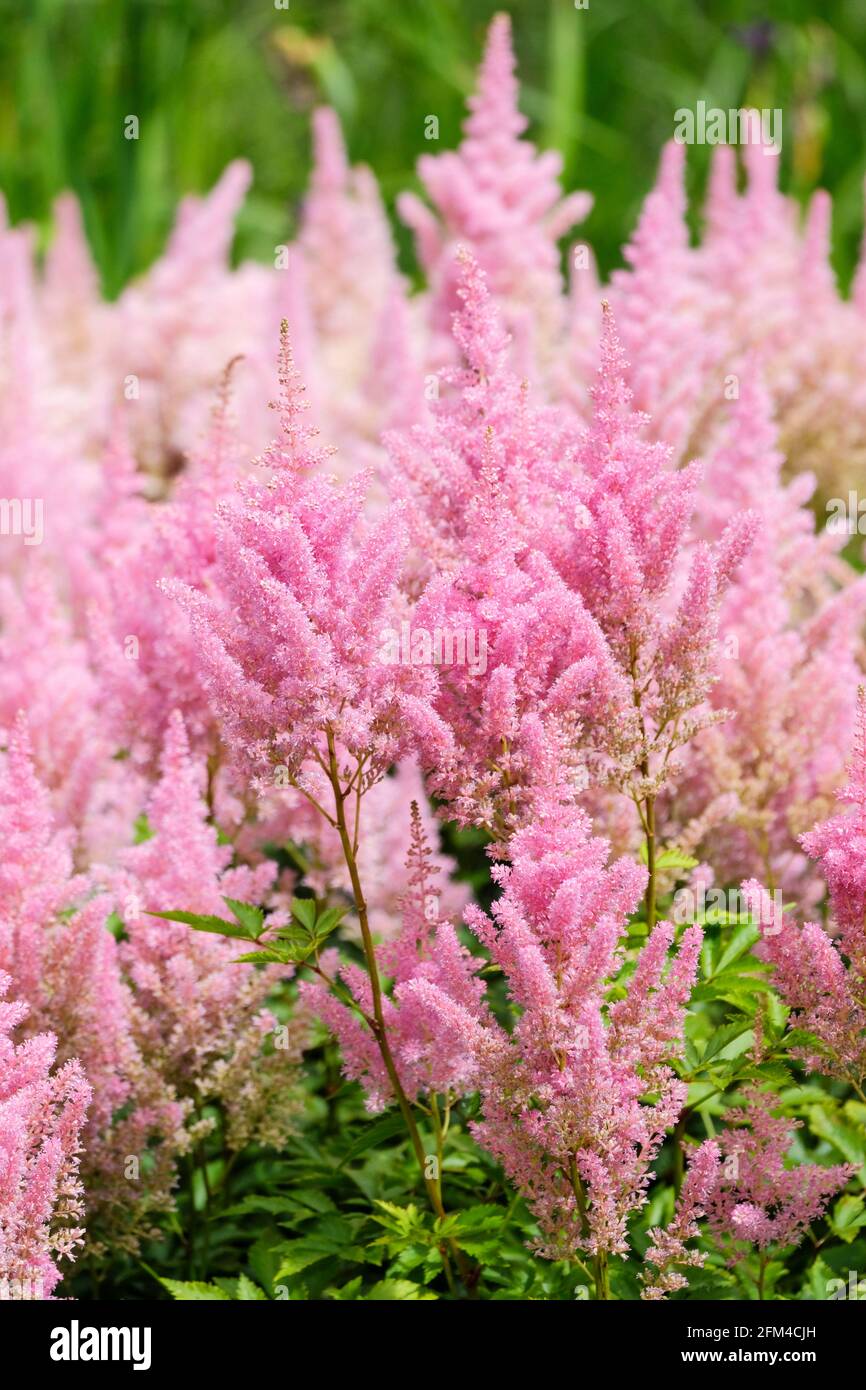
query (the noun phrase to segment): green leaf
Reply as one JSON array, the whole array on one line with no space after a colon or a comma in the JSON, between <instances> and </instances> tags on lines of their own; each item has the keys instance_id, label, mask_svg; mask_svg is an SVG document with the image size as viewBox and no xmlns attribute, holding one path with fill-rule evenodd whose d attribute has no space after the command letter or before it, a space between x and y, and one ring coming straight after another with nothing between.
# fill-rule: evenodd
<instances>
[{"instance_id":1,"label":"green leaf","mask_svg":"<svg viewBox=\"0 0 866 1390\"><path fill-rule=\"evenodd\" d=\"M230 1295L213 1283L179 1281L167 1278L160 1278L160 1282L171 1294L176 1301L230 1301Z\"/></svg>"},{"instance_id":2,"label":"green leaf","mask_svg":"<svg viewBox=\"0 0 866 1390\"><path fill-rule=\"evenodd\" d=\"M310 898L293 898L291 907L292 915L308 933L312 933L315 926L317 908L315 900Z\"/></svg>"},{"instance_id":3,"label":"green leaf","mask_svg":"<svg viewBox=\"0 0 866 1390\"><path fill-rule=\"evenodd\" d=\"M734 1042L752 1030L751 1020L745 1019L715 1029L708 1041L701 1058L701 1066L706 1065L709 1061L718 1056ZM738 1054L745 1049L740 1048Z\"/></svg>"},{"instance_id":4,"label":"green leaf","mask_svg":"<svg viewBox=\"0 0 866 1390\"><path fill-rule=\"evenodd\" d=\"M263 1290L244 1274L241 1274L238 1279L237 1286L237 1291L235 1296L238 1301L267 1301L267 1297Z\"/></svg>"},{"instance_id":5,"label":"green leaf","mask_svg":"<svg viewBox=\"0 0 866 1390\"><path fill-rule=\"evenodd\" d=\"M675 848L671 848L663 851L656 858L655 865L657 870L666 869L677 869L690 870L696 867L699 861Z\"/></svg>"},{"instance_id":6,"label":"green leaf","mask_svg":"<svg viewBox=\"0 0 866 1390\"><path fill-rule=\"evenodd\" d=\"M315 932L317 939L322 940L335 930L348 911L346 907L336 906L325 909L315 921Z\"/></svg>"},{"instance_id":7,"label":"green leaf","mask_svg":"<svg viewBox=\"0 0 866 1390\"><path fill-rule=\"evenodd\" d=\"M760 939L760 933L756 927L750 923L738 928L716 962L713 974L715 979L746 951Z\"/></svg>"},{"instance_id":8,"label":"green leaf","mask_svg":"<svg viewBox=\"0 0 866 1390\"><path fill-rule=\"evenodd\" d=\"M167 920L174 921L187 925L196 930L244 940L251 940L249 933L236 923L211 915L201 915L188 912L151 912L147 914Z\"/></svg>"},{"instance_id":9,"label":"green leaf","mask_svg":"<svg viewBox=\"0 0 866 1390\"><path fill-rule=\"evenodd\" d=\"M862 1133L850 1129L840 1121L834 1121L823 1106L812 1106L807 1111L809 1126L814 1134L832 1144L843 1156L849 1162L861 1165L866 1157L866 1142Z\"/></svg>"},{"instance_id":10,"label":"green leaf","mask_svg":"<svg viewBox=\"0 0 866 1390\"><path fill-rule=\"evenodd\" d=\"M281 951L276 946L258 951L249 953L233 959L232 963L253 963L270 964L274 963L289 964L293 962L293 958L288 951Z\"/></svg>"},{"instance_id":11,"label":"green leaf","mask_svg":"<svg viewBox=\"0 0 866 1390\"><path fill-rule=\"evenodd\" d=\"M377 1282L364 1297L365 1301L425 1301L436 1300L438 1296L429 1289L405 1279L387 1279Z\"/></svg>"},{"instance_id":12,"label":"green leaf","mask_svg":"<svg viewBox=\"0 0 866 1390\"><path fill-rule=\"evenodd\" d=\"M342 1168L361 1154L385 1142L397 1134L402 1133L404 1128L404 1122L401 1115L395 1111L385 1116L377 1122L366 1125L359 1136L353 1143L340 1164Z\"/></svg>"},{"instance_id":13,"label":"green leaf","mask_svg":"<svg viewBox=\"0 0 866 1390\"><path fill-rule=\"evenodd\" d=\"M247 934L256 939L260 936L264 928L264 914L261 908L256 906L226 897L223 899Z\"/></svg>"}]
</instances>

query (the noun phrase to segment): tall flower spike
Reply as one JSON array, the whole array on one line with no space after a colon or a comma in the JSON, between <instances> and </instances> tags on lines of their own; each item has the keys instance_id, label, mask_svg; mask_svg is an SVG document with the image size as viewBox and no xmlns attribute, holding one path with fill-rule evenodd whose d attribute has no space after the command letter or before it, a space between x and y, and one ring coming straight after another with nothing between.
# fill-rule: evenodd
<instances>
[{"instance_id":1,"label":"tall flower spike","mask_svg":"<svg viewBox=\"0 0 866 1390\"><path fill-rule=\"evenodd\" d=\"M416 197L406 193L397 201L401 216L416 233L419 255L431 285L431 318L434 329L443 334L457 305L453 250L460 243L469 247L491 279L494 292L501 301L523 365L545 372L565 329L557 240L589 213L591 198L580 192L562 200L559 186L560 158L553 150L538 154L530 143L520 138L527 123L518 108L509 16L499 13L492 22L475 95L470 98L463 143L457 151L419 159L418 173L439 218L435 220Z\"/></svg>"},{"instance_id":2,"label":"tall flower spike","mask_svg":"<svg viewBox=\"0 0 866 1390\"><path fill-rule=\"evenodd\" d=\"M51 1300L61 1276L60 1261L73 1261L83 1238L84 1193L78 1172L81 1139L91 1092L79 1063L73 1060L53 1070L57 1039L45 1032L16 1044L10 1034L27 1014L27 1005L2 1001L10 986L9 976L0 972L0 1287L2 1299Z\"/></svg>"},{"instance_id":3,"label":"tall flower spike","mask_svg":"<svg viewBox=\"0 0 866 1390\"><path fill-rule=\"evenodd\" d=\"M439 917L440 898L432 889L432 875L437 872L416 803L411 804L411 839L407 858L408 880L399 935L378 950L381 967L393 981L392 993L384 1000L384 1016L402 1088L410 1099L440 1094L448 1106L475 1087L479 1040L489 1020L484 985L476 973L480 964L460 942L452 924ZM353 1004L341 1002L323 983L301 985L302 998L318 1012L340 1041L346 1075L364 1085L369 1110L377 1111L395 1097L374 1035L369 1025L372 1004L369 979L356 965L339 966L332 958L327 969L351 996Z\"/></svg>"},{"instance_id":4,"label":"tall flower spike","mask_svg":"<svg viewBox=\"0 0 866 1390\"><path fill-rule=\"evenodd\" d=\"M627 860L606 868L608 844L590 836L587 817L564 818L555 829L539 823L517 833L509 847L509 864L493 871L503 891L490 916L470 907L464 918L504 972L512 1001L520 1011L510 1034L492 1025L480 1036L478 1078L482 1114L474 1128L479 1141L493 1153L530 1207L541 1229L538 1252L551 1259L572 1258L581 1250L595 1256L598 1297L607 1297L607 1256L626 1251L628 1216L643 1205L652 1161L682 1105L686 1088L676 1078L669 1061L682 1049L683 1012L694 978L702 934L697 927L688 930L665 979L664 969L673 929L661 922L649 938L624 998L609 1008L607 994L623 963L617 942L645 884L645 871Z\"/></svg>"}]
</instances>

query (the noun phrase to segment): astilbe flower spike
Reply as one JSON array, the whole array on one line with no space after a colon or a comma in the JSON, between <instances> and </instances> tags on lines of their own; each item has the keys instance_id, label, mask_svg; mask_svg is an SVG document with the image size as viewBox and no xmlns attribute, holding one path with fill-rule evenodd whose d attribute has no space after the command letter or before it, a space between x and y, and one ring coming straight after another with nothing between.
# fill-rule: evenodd
<instances>
[{"instance_id":1,"label":"astilbe flower spike","mask_svg":"<svg viewBox=\"0 0 866 1390\"><path fill-rule=\"evenodd\" d=\"M0 971L0 1299L52 1299L61 1275L60 1262L74 1260L83 1239L84 1193L78 1170L82 1135L91 1093L80 1064L73 1059L54 1069L56 1039L51 1033L40 1033L16 1044L11 1033L28 1013L26 1003L4 1000L11 984L9 976Z\"/></svg>"},{"instance_id":2,"label":"astilbe flower spike","mask_svg":"<svg viewBox=\"0 0 866 1390\"><path fill-rule=\"evenodd\" d=\"M393 980L391 993L383 1002L383 1013L394 1058L405 1094L412 1100L431 1103L431 1113L438 1115L437 1096L443 1099L446 1119L454 1100L474 1089L478 1050L477 1041L488 1018L483 983L475 976L480 964L460 942L452 923L439 917L440 898L433 885L437 871L421 820L418 805L413 801L410 845L407 861L409 887L404 899L399 934L377 950L383 975ZM368 977L358 966L338 966L331 951L322 962L323 971L344 986L345 1003L323 983L301 985L302 995L314 1007L341 1043L345 1074L363 1084L369 1110L380 1110L395 1096L371 1026L371 997Z\"/></svg>"},{"instance_id":3,"label":"astilbe flower spike","mask_svg":"<svg viewBox=\"0 0 866 1390\"><path fill-rule=\"evenodd\" d=\"M2 869L3 908L0 917L0 968L12 978L14 992L28 1007L26 1026L32 1032L49 1030L56 1036L60 1061L78 1058L92 1091L86 1130L83 1170L90 1204L96 1213L88 1249L95 1254L101 1247L97 1229L120 1248L133 1249L152 1212L170 1207L175 1155L187 1146L183 1128L185 1109L169 1086L143 1059L134 1036L135 1005L121 972L117 942L106 926L111 909L110 897L95 891L90 875L73 875L69 832L56 829L47 792L35 776L23 715L16 725L0 776L0 828L5 848ZM153 1145L154 1164L135 1189L128 1183L124 1166L129 1155L139 1157Z\"/></svg>"},{"instance_id":4,"label":"astilbe flower spike","mask_svg":"<svg viewBox=\"0 0 866 1390\"><path fill-rule=\"evenodd\" d=\"M866 798L863 769L866 762L866 696L861 689L853 761L847 786L838 795L854 808L853 813L830 817L801 838L805 849L819 861L829 886L834 938L818 922L807 922L801 927L779 908L755 879L744 884L744 893L762 933L761 954L774 966L774 982L791 1014L790 1025L805 1036L793 1050L810 1068L845 1081L864 1099L866 1088L866 875L864 871L864 809Z\"/></svg>"},{"instance_id":5,"label":"astilbe flower spike","mask_svg":"<svg viewBox=\"0 0 866 1390\"><path fill-rule=\"evenodd\" d=\"M814 481L804 474L785 484L771 402L754 358L740 372L740 392L726 429L706 464L706 498L700 513L705 536L717 534L738 510L747 508L760 519L759 538L722 599L716 683L710 694L710 705L733 716L700 734L693 745L686 773L663 814L670 818L666 833L691 850L710 854L716 874L723 882L758 876L809 905L817 893L815 875L797 840L814 818L826 813L843 768L853 722L858 680L858 634L866 607L866 583L850 581L836 554L844 538L815 532L814 516L807 504ZM687 824L692 816L698 825L706 807L723 796L737 798L728 824L704 826L702 844Z\"/></svg>"},{"instance_id":6,"label":"astilbe flower spike","mask_svg":"<svg viewBox=\"0 0 866 1390\"><path fill-rule=\"evenodd\" d=\"M252 1141L280 1146L291 1127L297 1106L292 1069L299 1056L300 1023L294 1018L278 1049L264 1050L268 1035L274 1036L278 1021L267 1007L267 998L286 971L276 966L261 971L236 964L236 942L197 932L150 914L178 909L224 917L226 897L256 905L266 898L277 869L270 860L255 868L230 866L232 847L218 844L217 830L209 824L203 793L205 770L192 759L182 718L176 710L169 722L157 780L146 807L147 838L121 854L121 870L112 885L128 939L121 946L121 959L134 987L137 1006L136 1036L143 1058L197 1111L199 1135L206 1129L200 1118L206 1104L219 1101L225 1113L228 1148L237 1149Z\"/></svg>"},{"instance_id":7,"label":"astilbe flower spike","mask_svg":"<svg viewBox=\"0 0 866 1390\"><path fill-rule=\"evenodd\" d=\"M727 1111L726 1126L717 1139L722 1158L720 1172L708 1206L709 1228L714 1238L733 1266L755 1251L758 1262L758 1297L764 1297L764 1274L771 1253L799 1243L810 1225L822 1215L831 1196L843 1188L856 1171L856 1165L846 1164L825 1167L812 1162L786 1167L786 1156L800 1122L775 1115L766 1095L756 1088L745 1093L743 1105Z\"/></svg>"},{"instance_id":8,"label":"astilbe flower spike","mask_svg":"<svg viewBox=\"0 0 866 1390\"><path fill-rule=\"evenodd\" d=\"M595 1258L598 1297L607 1297L606 1258L627 1249L626 1225L630 1214L644 1204L651 1163L683 1103L686 1089L669 1064L682 1046L683 1012L693 983L701 939L700 928L689 928L666 972L674 931L669 923L658 923L639 956L623 997L609 1005L606 992L625 964L617 942L645 886L645 870L625 859L606 869L607 843L590 835L587 817L575 813L557 823L536 825L518 832L509 848L510 863L493 871L503 890L489 917L478 908L467 909L465 920L503 971L518 1015L511 1035L495 1025L481 1033L478 1077L482 1114L474 1129L480 1142L494 1154L530 1206L541 1229L538 1251L551 1259L572 1258L584 1251Z\"/></svg>"},{"instance_id":9,"label":"astilbe flower spike","mask_svg":"<svg viewBox=\"0 0 866 1390\"><path fill-rule=\"evenodd\" d=\"M399 513L390 509L372 527L362 518L364 476L339 487L334 478L311 472L322 461L315 430L304 424L302 389L284 330L280 362L279 437L261 459L269 480L243 480L236 499L220 507L208 594L176 581L165 586L188 612L205 681L236 767L252 775L263 790L277 784L297 787L338 833L350 879L368 972L370 1017L376 1044L422 1171L426 1165L422 1141L389 1044L381 983L358 864L363 794L415 745L407 704L417 719L426 708L435 722L429 698L436 682L434 671L383 660L383 634L398 629L407 607L399 586L407 539ZM428 1194L438 1215L444 1214L437 1184L425 1175ZM352 831L347 806L354 805Z\"/></svg>"},{"instance_id":10,"label":"astilbe flower spike","mask_svg":"<svg viewBox=\"0 0 866 1390\"><path fill-rule=\"evenodd\" d=\"M648 1233L650 1243L644 1257L649 1268L642 1272L641 1298L648 1301L657 1301L687 1286L688 1280L681 1270L702 1267L706 1259L705 1253L687 1244L697 1238L701 1232L699 1222L705 1215L719 1176L721 1153L717 1142L705 1141L691 1156L672 1220L666 1228L651 1228Z\"/></svg>"}]
</instances>

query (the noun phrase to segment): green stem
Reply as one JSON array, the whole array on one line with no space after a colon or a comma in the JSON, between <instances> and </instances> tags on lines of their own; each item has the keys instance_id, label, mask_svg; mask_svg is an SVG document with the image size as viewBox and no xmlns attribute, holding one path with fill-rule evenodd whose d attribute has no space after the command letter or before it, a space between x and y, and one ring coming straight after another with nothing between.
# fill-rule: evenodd
<instances>
[{"instance_id":1,"label":"green stem","mask_svg":"<svg viewBox=\"0 0 866 1390\"><path fill-rule=\"evenodd\" d=\"M611 1299L607 1254L603 1253L596 1256L593 1263L593 1267L596 1287L596 1300L606 1301Z\"/></svg>"},{"instance_id":2,"label":"green stem","mask_svg":"<svg viewBox=\"0 0 866 1390\"><path fill-rule=\"evenodd\" d=\"M652 931L656 923L656 855L655 796L647 796L645 803L645 818L648 878L645 899L648 930Z\"/></svg>"}]
</instances>

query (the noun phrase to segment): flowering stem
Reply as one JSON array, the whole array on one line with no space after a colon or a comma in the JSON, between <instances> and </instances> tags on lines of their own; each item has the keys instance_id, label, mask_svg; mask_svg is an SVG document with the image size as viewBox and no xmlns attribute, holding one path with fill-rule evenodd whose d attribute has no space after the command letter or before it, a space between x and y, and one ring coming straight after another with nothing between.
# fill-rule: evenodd
<instances>
[{"instance_id":1,"label":"flowering stem","mask_svg":"<svg viewBox=\"0 0 866 1390\"><path fill-rule=\"evenodd\" d=\"M356 850L358 827L358 814L356 809L355 840L350 836L345 813L346 794L341 783L333 733L329 730L327 734L328 748L328 773L334 796L336 825L352 887L371 987L372 1013L369 1023L407 1130L417 1162L423 1176L431 1207L438 1218L444 1221L446 1213L442 1200L439 1180L427 1176L426 1154L410 1103L402 1086L388 1039L382 1004L382 991L366 904L357 865ZM464 1280L468 1280L469 1270L464 1257L453 1241L449 1241ZM446 1277L451 1277L444 1249L443 1260L446 1265Z\"/></svg>"},{"instance_id":2,"label":"flowering stem","mask_svg":"<svg viewBox=\"0 0 866 1390\"><path fill-rule=\"evenodd\" d=\"M584 1235L589 1234L586 1195L578 1170L575 1156L571 1155L569 1162L569 1177L581 1220L581 1228ZM610 1290L607 1253L601 1252L593 1259L593 1276L595 1284L596 1299L602 1301L610 1299Z\"/></svg>"},{"instance_id":3,"label":"flowering stem","mask_svg":"<svg viewBox=\"0 0 866 1390\"><path fill-rule=\"evenodd\" d=\"M600 1253L594 1259L593 1266L596 1288L596 1300L611 1300L607 1254Z\"/></svg>"},{"instance_id":4,"label":"flowering stem","mask_svg":"<svg viewBox=\"0 0 866 1390\"><path fill-rule=\"evenodd\" d=\"M655 796L647 796L645 803L645 816L647 859L648 879L645 898L647 924L650 932L654 929L656 922L656 844L655 821Z\"/></svg>"}]
</instances>

